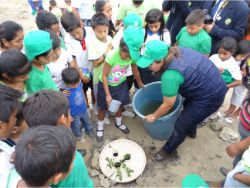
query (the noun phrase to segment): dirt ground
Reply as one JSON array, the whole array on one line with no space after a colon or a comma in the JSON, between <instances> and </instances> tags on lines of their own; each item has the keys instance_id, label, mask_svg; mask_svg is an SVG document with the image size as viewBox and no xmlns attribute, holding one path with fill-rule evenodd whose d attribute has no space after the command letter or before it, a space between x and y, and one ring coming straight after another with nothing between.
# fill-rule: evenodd
<instances>
[{"instance_id":1,"label":"dirt ground","mask_svg":"<svg viewBox=\"0 0 250 188\"><path fill-rule=\"evenodd\" d=\"M141 181L133 182L126 184L120 184L115 186L134 187L180 187L181 181L188 173L197 173L207 180L220 180L224 178L219 171L219 167L223 166L231 168L232 159L226 155L225 148L229 143L222 141L218 136L219 132L212 131L208 125L198 129L198 134L196 139L187 138L183 144L178 149L178 157L171 159L171 160L156 164L151 161L150 154L153 146L157 150L165 143L156 140L147 135L143 127L142 121L138 118L124 118L124 123L130 128L130 134L126 135L122 134L118 129L114 127L114 119L112 119L111 124L105 127L105 139L113 140L119 138L127 138L133 140L143 147L147 157L147 163L146 168L141 177L140 176ZM24 28L26 32L35 28L34 19L31 15L29 6L25 0L1 0L0 15L0 22L7 20L13 20L21 24ZM94 149L98 149L102 146L94 140L90 140L86 135L82 143L78 143L78 147L87 149L87 154L84 158L91 172L91 161ZM99 178L93 178L96 187L100 186ZM226 102L222 108L228 107L228 99L232 93L229 92ZM96 128L96 117L92 112L92 120ZM227 126L237 131L237 124Z\"/></svg>"}]
</instances>

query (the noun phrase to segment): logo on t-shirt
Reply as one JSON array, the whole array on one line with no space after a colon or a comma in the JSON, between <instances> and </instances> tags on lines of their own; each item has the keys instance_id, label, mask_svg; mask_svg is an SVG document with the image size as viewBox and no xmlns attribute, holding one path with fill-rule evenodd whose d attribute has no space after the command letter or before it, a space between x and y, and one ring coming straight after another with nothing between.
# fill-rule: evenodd
<instances>
[{"instance_id":1,"label":"logo on t-shirt","mask_svg":"<svg viewBox=\"0 0 250 188\"><path fill-rule=\"evenodd\" d=\"M120 83L126 78L127 70L129 66L123 66L117 65L113 67L112 68L112 69L108 77L108 82L114 84L118 84Z\"/></svg>"}]
</instances>

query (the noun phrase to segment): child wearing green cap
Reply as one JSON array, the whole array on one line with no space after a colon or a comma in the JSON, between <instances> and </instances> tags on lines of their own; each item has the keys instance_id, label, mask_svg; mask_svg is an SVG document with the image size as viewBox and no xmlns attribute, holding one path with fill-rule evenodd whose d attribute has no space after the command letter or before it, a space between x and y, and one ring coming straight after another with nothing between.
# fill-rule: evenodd
<instances>
[{"instance_id":1,"label":"child wearing green cap","mask_svg":"<svg viewBox=\"0 0 250 188\"><path fill-rule=\"evenodd\" d=\"M51 60L53 52L52 47L52 41L48 32L47 32L39 30L35 31L32 31L25 35L24 40L25 51L29 61L31 61L32 65L32 69L30 73L29 74L29 78L26 82L26 85L28 93L31 94L38 91L46 89L58 90L58 89L55 83L52 78L51 74L47 66L47 64L52 61Z\"/></svg>"},{"instance_id":2,"label":"child wearing green cap","mask_svg":"<svg viewBox=\"0 0 250 188\"><path fill-rule=\"evenodd\" d=\"M128 88L127 89L126 78L127 68L130 64L132 67L132 72L140 87L143 87L137 67L133 59L139 58L139 48L143 41L143 31L141 36L139 31L135 28L128 28L124 33L124 39L121 40L119 49L115 49L109 52L105 60L102 75L98 84L97 103L99 108L98 115L97 140L99 142L103 142L103 133L104 129L103 124L104 124L105 112L107 111L108 107L113 99L121 102L121 106L116 114L116 127L126 134L130 133L127 127L122 121L122 114L123 106L130 103ZM133 40L133 36L137 36L142 39L139 40Z\"/></svg>"}]
</instances>

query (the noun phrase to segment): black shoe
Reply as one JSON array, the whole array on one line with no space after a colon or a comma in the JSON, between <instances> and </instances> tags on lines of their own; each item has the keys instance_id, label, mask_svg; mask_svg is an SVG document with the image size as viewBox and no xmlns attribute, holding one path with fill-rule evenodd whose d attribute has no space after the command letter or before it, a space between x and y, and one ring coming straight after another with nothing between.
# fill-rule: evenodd
<instances>
[{"instance_id":1,"label":"black shoe","mask_svg":"<svg viewBox=\"0 0 250 188\"><path fill-rule=\"evenodd\" d=\"M77 149L78 152L83 156L85 156L87 152L86 149Z\"/></svg>"},{"instance_id":2,"label":"black shoe","mask_svg":"<svg viewBox=\"0 0 250 188\"><path fill-rule=\"evenodd\" d=\"M175 154L177 154L177 152L175 151L171 153L170 154L165 151L162 149L156 153L152 156L152 161L156 163L159 162L161 162L169 158Z\"/></svg>"},{"instance_id":3,"label":"black shoe","mask_svg":"<svg viewBox=\"0 0 250 188\"><path fill-rule=\"evenodd\" d=\"M220 169L219 169L222 175L227 176L227 175L230 171L230 170L224 167L220 167Z\"/></svg>"},{"instance_id":4,"label":"black shoe","mask_svg":"<svg viewBox=\"0 0 250 188\"><path fill-rule=\"evenodd\" d=\"M195 139L197 135L197 129L193 129L195 130L191 130L188 134L189 137L193 139Z\"/></svg>"},{"instance_id":5,"label":"black shoe","mask_svg":"<svg viewBox=\"0 0 250 188\"><path fill-rule=\"evenodd\" d=\"M115 122L115 127L122 131L124 134L128 134L129 132L129 130L126 125L123 124L117 125ZM127 128L123 129L121 128L122 125L123 125Z\"/></svg>"},{"instance_id":6,"label":"black shoe","mask_svg":"<svg viewBox=\"0 0 250 188\"><path fill-rule=\"evenodd\" d=\"M88 132L85 133L91 138L94 138L95 136L94 131L92 130Z\"/></svg>"}]
</instances>

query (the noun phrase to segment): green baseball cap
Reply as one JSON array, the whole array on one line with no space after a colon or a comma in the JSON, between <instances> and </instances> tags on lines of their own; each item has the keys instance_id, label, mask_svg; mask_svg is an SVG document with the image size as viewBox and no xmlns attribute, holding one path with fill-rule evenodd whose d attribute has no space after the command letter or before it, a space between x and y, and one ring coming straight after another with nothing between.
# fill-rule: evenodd
<instances>
[{"instance_id":1,"label":"green baseball cap","mask_svg":"<svg viewBox=\"0 0 250 188\"><path fill-rule=\"evenodd\" d=\"M140 28L132 26L128 26L124 31L123 36L124 41L128 47L129 48L129 52L132 60L137 61L140 57L140 50L142 45L144 41L144 35L145 33L143 28Z\"/></svg>"},{"instance_id":2,"label":"green baseball cap","mask_svg":"<svg viewBox=\"0 0 250 188\"><path fill-rule=\"evenodd\" d=\"M124 18L123 23L123 24L125 28L131 25L137 27L142 28L143 26L142 20L140 16L134 13L130 13Z\"/></svg>"},{"instance_id":3,"label":"green baseball cap","mask_svg":"<svg viewBox=\"0 0 250 188\"><path fill-rule=\"evenodd\" d=\"M182 181L182 188L209 188L208 184L198 175L196 174L190 174L186 176Z\"/></svg>"},{"instance_id":4,"label":"green baseball cap","mask_svg":"<svg viewBox=\"0 0 250 188\"><path fill-rule=\"evenodd\" d=\"M33 60L36 56L48 51L51 49L52 49L52 41L48 32L40 30L36 30L38 31L32 31L26 34L24 38L24 43L26 56L27 56L29 61Z\"/></svg>"},{"instance_id":5,"label":"green baseball cap","mask_svg":"<svg viewBox=\"0 0 250 188\"><path fill-rule=\"evenodd\" d=\"M155 61L161 60L168 55L168 52L169 46L165 43L159 40L152 40L148 42L147 43L145 47L144 53L140 59L136 62L137 66L142 68L146 68L148 67Z\"/></svg>"}]
</instances>

